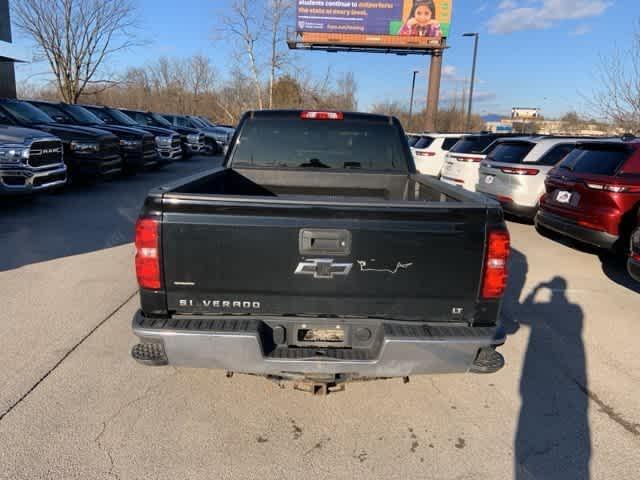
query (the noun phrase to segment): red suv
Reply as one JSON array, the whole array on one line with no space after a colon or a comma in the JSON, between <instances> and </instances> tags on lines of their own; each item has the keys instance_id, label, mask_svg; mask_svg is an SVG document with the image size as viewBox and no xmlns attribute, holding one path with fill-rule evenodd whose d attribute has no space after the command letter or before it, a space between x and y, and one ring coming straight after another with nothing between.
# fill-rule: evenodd
<instances>
[{"instance_id":1,"label":"red suv","mask_svg":"<svg viewBox=\"0 0 640 480\"><path fill-rule=\"evenodd\" d=\"M635 230L632 236L631 247L631 251L628 263L628 269L631 276L636 280L640 282L640 226ZM638 221L640 225L640 213Z\"/></svg>"},{"instance_id":2,"label":"red suv","mask_svg":"<svg viewBox=\"0 0 640 480\"><path fill-rule=\"evenodd\" d=\"M585 142L577 144L575 149L556 167L550 171L545 183L546 192L540 203L540 210L536 217L536 226L543 227L569 237L604 249L629 251L629 240L632 232L638 225L638 210L640 203L640 141L627 142L615 140Z\"/></svg>"}]
</instances>

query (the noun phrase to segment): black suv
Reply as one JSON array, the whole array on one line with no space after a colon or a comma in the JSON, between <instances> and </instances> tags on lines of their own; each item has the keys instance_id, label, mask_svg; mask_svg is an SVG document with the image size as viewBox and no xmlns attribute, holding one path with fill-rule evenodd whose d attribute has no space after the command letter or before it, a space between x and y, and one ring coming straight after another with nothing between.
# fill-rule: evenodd
<instances>
[{"instance_id":1,"label":"black suv","mask_svg":"<svg viewBox=\"0 0 640 480\"><path fill-rule=\"evenodd\" d=\"M133 110L121 109L123 113L130 117L135 121L142 125L160 127L174 130L181 134L183 153L186 157L198 154L202 154L207 152L207 148L204 135L198 130L190 127L174 126L163 117L157 113Z\"/></svg>"},{"instance_id":2,"label":"black suv","mask_svg":"<svg viewBox=\"0 0 640 480\"><path fill-rule=\"evenodd\" d=\"M12 99L0 98L0 124L18 126L40 130L54 135L62 140L64 148L64 157L71 179L91 179L109 177L122 172L122 159L120 155L120 143L116 136L106 131L94 128L59 124L41 110L26 102Z\"/></svg>"},{"instance_id":3,"label":"black suv","mask_svg":"<svg viewBox=\"0 0 640 480\"><path fill-rule=\"evenodd\" d=\"M158 159L153 135L138 129L107 124L99 118L81 106L62 103L37 100L27 100L30 104L42 110L58 123L69 125L77 125L98 128L109 132L117 136L120 142L120 152L123 159L123 168L126 173L133 173L146 167L152 167L158 165Z\"/></svg>"},{"instance_id":4,"label":"black suv","mask_svg":"<svg viewBox=\"0 0 640 480\"><path fill-rule=\"evenodd\" d=\"M154 135L155 139L156 149L160 160L166 163L174 160L178 160L182 159L182 144L181 135L172 129L139 124L116 108L104 106L86 105L82 105L85 109L92 113L108 125L121 126L140 129Z\"/></svg>"}]
</instances>

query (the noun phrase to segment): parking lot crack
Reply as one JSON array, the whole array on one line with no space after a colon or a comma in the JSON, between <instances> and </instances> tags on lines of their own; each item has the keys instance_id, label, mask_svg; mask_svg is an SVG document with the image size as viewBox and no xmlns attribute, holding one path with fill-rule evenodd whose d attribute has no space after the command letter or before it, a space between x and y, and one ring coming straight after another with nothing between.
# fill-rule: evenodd
<instances>
[{"instance_id":1,"label":"parking lot crack","mask_svg":"<svg viewBox=\"0 0 640 480\"><path fill-rule=\"evenodd\" d=\"M129 302L138 294L138 290L136 290L121 303L110 313L105 318L100 321L65 353L53 366L30 387L23 395L7 408L4 412L0 413L0 422L12 411L19 405L44 381L82 344L103 325L114 316Z\"/></svg>"},{"instance_id":2,"label":"parking lot crack","mask_svg":"<svg viewBox=\"0 0 640 480\"><path fill-rule=\"evenodd\" d=\"M180 371L174 368L172 374L163 378L158 382L148 387L144 392L133 399L123 404L107 419L102 422L102 426L100 431L94 439L94 442L100 450L105 452L109 462L109 470L107 474L119 480L119 476L115 471L115 461L112 449L107 447L104 443L103 438L109 425L113 423L126 409L142 400L151 394L157 388L167 381L167 379L178 374Z\"/></svg>"}]
</instances>

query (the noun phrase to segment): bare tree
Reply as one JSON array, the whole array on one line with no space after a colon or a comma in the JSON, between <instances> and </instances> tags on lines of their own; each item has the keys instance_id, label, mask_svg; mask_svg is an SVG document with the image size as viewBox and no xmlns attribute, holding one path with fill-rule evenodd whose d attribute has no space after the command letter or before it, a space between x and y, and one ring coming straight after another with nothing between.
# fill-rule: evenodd
<instances>
[{"instance_id":1,"label":"bare tree","mask_svg":"<svg viewBox=\"0 0 640 480\"><path fill-rule=\"evenodd\" d=\"M222 21L228 31L238 42L242 56L246 57L252 76L258 106L261 110L264 105L262 87L260 79L259 52L257 51L265 29L264 20L264 14L261 4L256 0L234 0L230 8L231 12L230 16L223 17Z\"/></svg>"},{"instance_id":2,"label":"bare tree","mask_svg":"<svg viewBox=\"0 0 640 480\"><path fill-rule=\"evenodd\" d=\"M90 83L105 83L105 80L96 80L95 77L100 68L110 56L134 45L135 7L131 0L19 0L14 6L16 26L36 42L39 54L47 60L54 76L57 87L63 100L74 104Z\"/></svg>"},{"instance_id":3,"label":"bare tree","mask_svg":"<svg viewBox=\"0 0 640 480\"><path fill-rule=\"evenodd\" d=\"M288 50L282 48L283 41L282 32L282 23L286 16L292 8L292 4L290 0L269 0L268 9L268 14L270 33L270 60L269 83L269 108L273 108L274 89L274 85L276 81L276 75L278 70L282 69L287 58Z\"/></svg>"},{"instance_id":4,"label":"bare tree","mask_svg":"<svg viewBox=\"0 0 640 480\"><path fill-rule=\"evenodd\" d=\"M602 58L599 73L600 87L589 100L592 113L597 117L606 119L615 126L629 132L635 133L640 132L640 21L629 48L624 50L614 49Z\"/></svg>"}]
</instances>

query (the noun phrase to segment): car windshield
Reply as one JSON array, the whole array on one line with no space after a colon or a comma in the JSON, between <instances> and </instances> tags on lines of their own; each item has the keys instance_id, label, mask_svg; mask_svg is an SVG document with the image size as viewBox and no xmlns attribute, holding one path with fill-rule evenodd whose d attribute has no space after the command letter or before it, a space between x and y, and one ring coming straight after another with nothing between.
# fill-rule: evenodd
<instances>
[{"instance_id":1,"label":"car windshield","mask_svg":"<svg viewBox=\"0 0 640 480\"><path fill-rule=\"evenodd\" d=\"M591 174L596 175L614 175L631 154L628 149L623 146L608 146L604 145L600 146L595 145L593 146L580 146L573 150L559 165L559 169L568 170L577 173Z\"/></svg>"},{"instance_id":2,"label":"car windshield","mask_svg":"<svg viewBox=\"0 0 640 480\"><path fill-rule=\"evenodd\" d=\"M533 148L535 145L528 142L507 142L503 143L497 143L487 151L487 159L490 160L501 163L509 163L513 164L518 163L523 163L525 158Z\"/></svg>"},{"instance_id":3,"label":"car windshield","mask_svg":"<svg viewBox=\"0 0 640 480\"><path fill-rule=\"evenodd\" d=\"M201 122L210 127L215 127L216 125L210 121L205 117L198 117L201 121Z\"/></svg>"},{"instance_id":4,"label":"car windshield","mask_svg":"<svg viewBox=\"0 0 640 480\"><path fill-rule=\"evenodd\" d=\"M195 127L200 128L209 128L209 126L199 119L195 117L187 117Z\"/></svg>"},{"instance_id":5,"label":"car windshield","mask_svg":"<svg viewBox=\"0 0 640 480\"><path fill-rule=\"evenodd\" d=\"M105 122L89 111L85 108L77 105L67 105L65 108L67 113L76 121L80 124L92 125L95 124L104 124Z\"/></svg>"},{"instance_id":6,"label":"car windshield","mask_svg":"<svg viewBox=\"0 0 640 480\"><path fill-rule=\"evenodd\" d=\"M25 102L15 102L11 101L11 102L2 103L2 106L21 123L27 124L46 123L54 123L53 119L41 110Z\"/></svg>"},{"instance_id":7,"label":"car windshield","mask_svg":"<svg viewBox=\"0 0 640 480\"><path fill-rule=\"evenodd\" d=\"M407 171L408 160L403 145L402 130L395 125L385 122L376 123L364 120L307 120L292 118L265 118L248 119L243 126L232 161L234 166L337 169L361 169L387 171Z\"/></svg>"},{"instance_id":8,"label":"car windshield","mask_svg":"<svg viewBox=\"0 0 640 480\"><path fill-rule=\"evenodd\" d=\"M467 136L462 138L451 148L450 152L454 153L473 154L481 154L496 138L492 136Z\"/></svg>"},{"instance_id":9,"label":"car windshield","mask_svg":"<svg viewBox=\"0 0 640 480\"><path fill-rule=\"evenodd\" d=\"M162 127L171 128L173 127L173 125L163 117L160 115L155 113L151 113L146 115L150 116L153 121L158 124Z\"/></svg>"},{"instance_id":10,"label":"car windshield","mask_svg":"<svg viewBox=\"0 0 640 480\"><path fill-rule=\"evenodd\" d=\"M425 149L427 148L433 143L434 139L433 137L425 136L421 136L417 142L413 145L414 148L421 149Z\"/></svg>"},{"instance_id":11,"label":"car windshield","mask_svg":"<svg viewBox=\"0 0 640 480\"><path fill-rule=\"evenodd\" d=\"M116 120L122 124L135 126L140 124L123 112L119 110L114 109L110 109L109 114Z\"/></svg>"}]
</instances>

